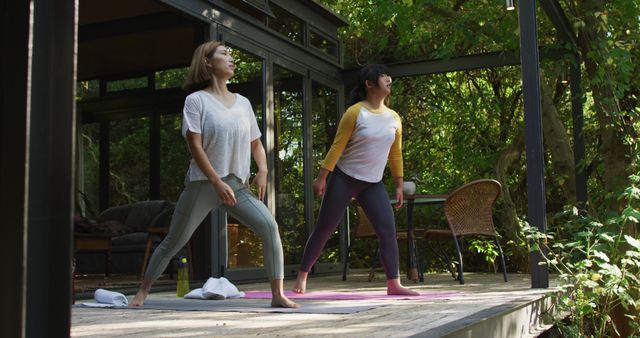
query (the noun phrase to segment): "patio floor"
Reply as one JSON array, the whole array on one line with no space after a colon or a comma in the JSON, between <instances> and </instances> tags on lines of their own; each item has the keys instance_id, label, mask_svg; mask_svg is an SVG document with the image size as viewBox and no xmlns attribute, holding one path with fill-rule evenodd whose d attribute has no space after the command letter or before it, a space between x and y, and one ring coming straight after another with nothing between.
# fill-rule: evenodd
<instances>
[{"instance_id":1,"label":"patio floor","mask_svg":"<svg viewBox=\"0 0 640 338\"><path fill-rule=\"evenodd\" d=\"M290 313L150 310L120 308L114 309L103 309L79 307L72 307L72 337L110 337L117 336L140 337L212 337L216 336L235 337L266 336L379 337L535 337L549 327L542 322L551 303L549 296L553 289L531 289L530 275L518 274L509 274L509 282L504 283L501 274L465 273L465 285L460 285L447 274L429 274L425 276L425 283L414 283L403 280L403 284L421 292L431 293L446 292L458 292L457 296L450 299L392 300L375 300L377 306L365 311L347 314ZM368 282L366 273L361 271L349 274L347 281L342 281L339 275L311 277L308 283L308 291L385 291L385 283L380 274L373 282ZM240 291L257 290L269 290L268 283L238 284ZM163 299L176 298L174 292L159 292L150 295L150 299ZM294 280L285 280L285 288L290 291ZM351 302L356 306L360 301L336 301L331 302ZM299 300L302 306L313 301ZM259 300L269 305L269 300ZM246 299L240 299L233 302L242 302ZM256 303L255 299L245 301Z\"/></svg>"}]
</instances>

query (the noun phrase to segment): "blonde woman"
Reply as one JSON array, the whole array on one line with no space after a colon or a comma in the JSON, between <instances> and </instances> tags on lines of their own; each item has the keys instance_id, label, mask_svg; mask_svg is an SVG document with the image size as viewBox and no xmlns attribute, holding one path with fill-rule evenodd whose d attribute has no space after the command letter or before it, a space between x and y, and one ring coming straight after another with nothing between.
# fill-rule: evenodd
<instances>
[{"instance_id":1,"label":"blonde woman","mask_svg":"<svg viewBox=\"0 0 640 338\"><path fill-rule=\"evenodd\" d=\"M263 241L265 268L271 283L272 297L271 306L276 307L298 308L298 304L285 297L283 290L284 267L282 246L276 221L263 202L267 179L267 165L265 151L260 139L261 134L251 105L247 98L228 90L226 83L234 74L234 61L228 50L222 43L210 41L202 44L195 50L184 89L189 93L184 103L182 133L188 145L192 158L185 180L185 187L177 203L167 235L152 255L140 288L130 305L135 306L143 305L153 282L160 276L172 258L187 242L207 214L217 208L221 208L257 233ZM251 154L259 169L252 182L257 189L257 197L244 184L249 177Z\"/></svg>"}]
</instances>

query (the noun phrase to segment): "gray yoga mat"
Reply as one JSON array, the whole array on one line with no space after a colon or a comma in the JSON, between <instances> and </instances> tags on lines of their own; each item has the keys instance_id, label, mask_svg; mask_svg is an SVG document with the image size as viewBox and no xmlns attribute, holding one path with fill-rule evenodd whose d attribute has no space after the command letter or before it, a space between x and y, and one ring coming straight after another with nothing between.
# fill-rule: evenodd
<instances>
[{"instance_id":1,"label":"gray yoga mat","mask_svg":"<svg viewBox=\"0 0 640 338\"><path fill-rule=\"evenodd\" d=\"M360 301L356 303L349 301L305 301L297 302L302 306L297 309L270 307L270 300L238 299L217 300L177 299L158 299L148 298L143 307L104 307L107 308L145 310L145 309L162 310L189 311L205 311L238 312L275 313L300 313L323 314L351 314L369 310L378 307L388 305L374 302L368 303ZM86 307L81 304L77 304L76 307Z\"/></svg>"}]
</instances>

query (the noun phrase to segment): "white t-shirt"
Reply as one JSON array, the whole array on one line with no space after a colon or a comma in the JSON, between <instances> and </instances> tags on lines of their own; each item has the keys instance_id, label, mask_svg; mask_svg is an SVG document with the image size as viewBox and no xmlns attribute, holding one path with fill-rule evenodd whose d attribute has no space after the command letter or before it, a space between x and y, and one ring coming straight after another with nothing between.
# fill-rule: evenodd
<instances>
[{"instance_id":1,"label":"white t-shirt","mask_svg":"<svg viewBox=\"0 0 640 338\"><path fill-rule=\"evenodd\" d=\"M370 110L360 104L356 112L357 112L352 133L346 146L336 165L346 174L359 180L375 183L381 180L393 145L398 140L401 133L401 122L397 113L389 108L376 111ZM402 156L398 145L396 153L400 163L400 173L393 176L402 176Z\"/></svg>"},{"instance_id":2,"label":"white t-shirt","mask_svg":"<svg viewBox=\"0 0 640 338\"><path fill-rule=\"evenodd\" d=\"M216 173L222 178L232 173L244 182L250 177L251 142L261 137L261 133L258 127L254 112L248 99L239 94L235 94L236 99L231 107L227 107L210 93L201 90L186 96L183 112L182 136L186 138L187 131L201 134L203 148ZM207 178L192 158L185 180L191 181L207 180Z\"/></svg>"},{"instance_id":3,"label":"white t-shirt","mask_svg":"<svg viewBox=\"0 0 640 338\"><path fill-rule=\"evenodd\" d=\"M398 113L385 106L375 110L365 107L362 102L358 102L347 109L340 120L334 141L322 165L326 169L333 171L336 166L347 175L362 181L375 183L381 180L388 160L390 165L391 173L394 177L403 177L402 140L402 123Z\"/></svg>"}]
</instances>

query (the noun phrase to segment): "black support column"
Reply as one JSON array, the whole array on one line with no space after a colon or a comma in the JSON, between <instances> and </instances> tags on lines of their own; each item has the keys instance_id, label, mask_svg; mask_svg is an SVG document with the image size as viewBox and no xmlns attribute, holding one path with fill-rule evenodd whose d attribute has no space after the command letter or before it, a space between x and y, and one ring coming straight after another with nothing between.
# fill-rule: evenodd
<instances>
[{"instance_id":1,"label":"black support column","mask_svg":"<svg viewBox=\"0 0 640 338\"><path fill-rule=\"evenodd\" d=\"M60 1L32 0L33 15L30 84L27 136L28 143L27 158L28 171L27 226L26 337L62 337L70 335L70 307L72 292L71 264L72 258L72 218L74 204L75 102L77 11L77 0Z\"/></svg>"},{"instance_id":2,"label":"black support column","mask_svg":"<svg viewBox=\"0 0 640 338\"><path fill-rule=\"evenodd\" d=\"M529 223L543 233L546 233L546 212L544 174L544 156L542 127L539 61L537 38L536 0L518 2L519 17L521 58L524 100L524 114L527 172L527 194ZM533 288L547 288L549 283L548 278L548 265L539 265L544 261L540 252L531 252L530 257L531 283Z\"/></svg>"},{"instance_id":3,"label":"black support column","mask_svg":"<svg viewBox=\"0 0 640 338\"><path fill-rule=\"evenodd\" d=\"M2 314L0 321L0 337L69 337L71 289L71 238L73 203L73 179L75 107L75 44L77 9L77 1L52 2L43 0L21 1L2 0L0 4L1 26L0 34L3 50L10 52L0 54L0 69L2 85L0 89L0 187L0 208L3 218L0 228L3 244L0 248L5 266L5 275L1 280Z\"/></svg>"},{"instance_id":4,"label":"black support column","mask_svg":"<svg viewBox=\"0 0 640 338\"><path fill-rule=\"evenodd\" d=\"M27 220L25 216L27 193L27 161L27 125L29 110L27 102L28 95L29 53L30 20L32 15L29 1L0 0L0 41L3 51L0 56L0 140L0 212L2 219L0 226L0 237L4 243L0 247L0 257L3 257L3 276L0 280L0 337L25 337L26 248L25 244Z\"/></svg>"}]
</instances>

